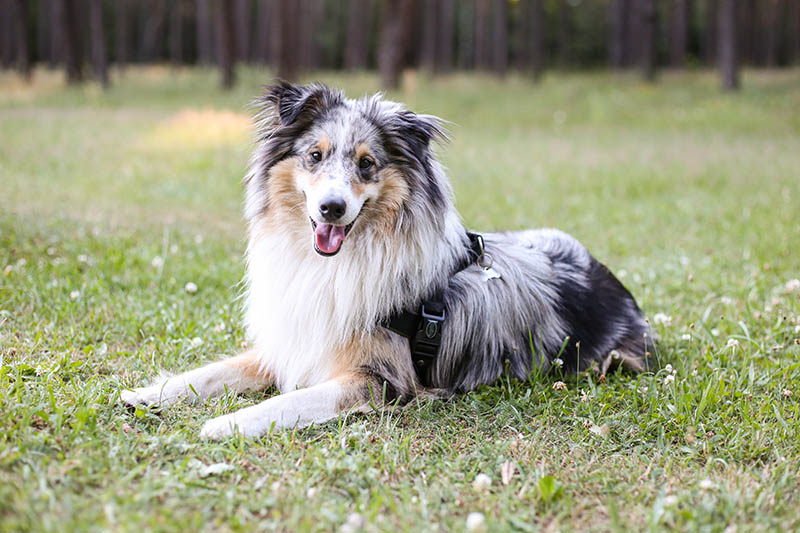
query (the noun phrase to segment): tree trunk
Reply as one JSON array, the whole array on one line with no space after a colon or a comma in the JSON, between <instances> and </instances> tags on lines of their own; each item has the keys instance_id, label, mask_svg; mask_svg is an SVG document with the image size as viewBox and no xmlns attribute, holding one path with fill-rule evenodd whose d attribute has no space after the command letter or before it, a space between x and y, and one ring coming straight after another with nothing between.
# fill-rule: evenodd
<instances>
[{"instance_id":1,"label":"tree trunk","mask_svg":"<svg viewBox=\"0 0 800 533\"><path fill-rule=\"evenodd\" d=\"M559 65L563 68L570 62L570 48L569 44L571 35L569 6L567 0L558 0L557 5L557 26L556 45L557 49L556 53Z\"/></svg>"},{"instance_id":2,"label":"tree trunk","mask_svg":"<svg viewBox=\"0 0 800 533\"><path fill-rule=\"evenodd\" d=\"M369 30L370 29L372 0L349 0L347 16L347 29L345 51L344 65L347 70L364 70L367 66Z\"/></svg>"},{"instance_id":3,"label":"tree trunk","mask_svg":"<svg viewBox=\"0 0 800 533\"><path fill-rule=\"evenodd\" d=\"M28 8L26 0L12 0L10 7L12 11L11 17L12 23L15 27L15 44L14 42L16 65L21 75L28 81L31 75L31 67L29 46L28 17Z\"/></svg>"},{"instance_id":4,"label":"tree trunk","mask_svg":"<svg viewBox=\"0 0 800 533\"><path fill-rule=\"evenodd\" d=\"M410 43L410 35L413 23L414 7L414 0L385 0L383 4L381 39L378 57L379 68L382 86L388 89L393 89L399 87L401 73L407 58L407 50Z\"/></svg>"},{"instance_id":5,"label":"tree trunk","mask_svg":"<svg viewBox=\"0 0 800 533\"><path fill-rule=\"evenodd\" d=\"M767 0L765 3L766 14L765 12L765 25L764 29L765 33L766 63L768 67L774 68L778 62L778 50L780 41L781 25L780 15L781 9L781 2L778 0Z\"/></svg>"},{"instance_id":6,"label":"tree trunk","mask_svg":"<svg viewBox=\"0 0 800 533\"><path fill-rule=\"evenodd\" d=\"M793 1L789 3L788 15L788 34L789 38L788 47L788 55L787 59L789 65L797 65L800 61L800 1Z\"/></svg>"},{"instance_id":7,"label":"tree trunk","mask_svg":"<svg viewBox=\"0 0 800 533\"><path fill-rule=\"evenodd\" d=\"M275 0L257 0L256 7L256 14L255 33L253 45L253 56L255 60L263 64L267 64L271 62L270 41L270 30L273 16L272 7Z\"/></svg>"},{"instance_id":8,"label":"tree trunk","mask_svg":"<svg viewBox=\"0 0 800 533\"><path fill-rule=\"evenodd\" d=\"M36 16L36 52L37 60L41 62L45 62L49 65L53 65L53 59L51 55L52 48L51 43L52 38L50 24L52 17L51 0L42 0L39 4Z\"/></svg>"},{"instance_id":9,"label":"tree trunk","mask_svg":"<svg viewBox=\"0 0 800 533\"><path fill-rule=\"evenodd\" d=\"M295 10L297 21L297 30L295 38L295 45L297 49L297 54L298 70L303 71L309 71L314 70L317 66L318 55L317 36L317 31L322 15L323 3L316 0L295 0L296 5Z\"/></svg>"},{"instance_id":10,"label":"tree trunk","mask_svg":"<svg viewBox=\"0 0 800 533\"><path fill-rule=\"evenodd\" d=\"M609 61L612 67L616 69L622 69L625 65L625 47L627 40L627 35L628 29L627 24L628 18L625 13L629 7L627 0L612 0L610 4L609 18L610 22Z\"/></svg>"},{"instance_id":11,"label":"tree trunk","mask_svg":"<svg viewBox=\"0 0 800 533\"><path fill-rule=\"evenodd\" d=\"M298 0L278 0L275 5L275 13L273 29L273 49L276 56L275 63L278 77L290 81L296 79L299 69L300 50L298 50L299 40L299 29L298 21L300 14Z\"/></svg>"},{"instance_id":12,"label":"tree trunk","mask_svg":"<svg viewBox=\"0 0 800 533\"><path fill-rule=\"evenodd\" d=\"M235 0L234 9L234 23L236 42L236 57L242 61L247 60L250 56L251 24L252 19L251 10L251 5L250 0Z\"/></svg>"},{"instance_id":13,"label":"tree trunk","mask_svg":"<svg viewBox=\"0 0 800 533\"><path fill-rule=\"evenodd\" d=\"M166 4L165 0L151 0L146 7L149 7L142 36L141 45L141 58L145 61L157 61L162 57L164 37L164 29L166 17Z\"/></svg>"},{"instance_id":14,"label":"tree trunk","mask_svg":"<svg viewBox=\"0 0 800 533\"><path fill-rule=\"evenodd\" d=\"M213 27L211 23L211 19L210 0L197 0L196 7L196 38L198 63L206 65L213 63Z\"/></svg>"},{"instance_id":15,"label":"tree trunk","mask_svg":"<svg viewBox=\"0 0 800 533\"><path fill-rule=\"evenodd\" d=\"M470 69L475 67L475 59L474 54L475 48L475 32L476 28L475 17L475 4L472 2L466 2L462 1L457 3L458 9L458 28L457 47L458 51L457 58L459 69Z\"/></svg>"},{"instance_id":16,"label":"tree trunk","mask_svg":"<svg viewBox=\"0 0 800 533\"><path fill-rule=\"evenodd\" d=\"M169 15L168 36L169 41L170 59L171 63L175 66L180 66L184 61L184 42L183 37L184 15L184 5L182 0L174 0L171 6L171 11Z\"/></svg>"},{"instance_id":17,"label":"tree trunk","mask_svg":"<svg viewBox=\"0 0 800 533\"><path fill-rule=\"evenodd\" d=\"M123 68L129 62L130 58L129 46L130 44L130 24L131 12L129 4L130 0L118 0L115 2L116 10L116 33L115 37L116 41L116 63L119 68Z\"/></svg>"},{"instance_id":18,"label":"tree trunk","mask_svg":"<svg viewBox=\"0 0 800 533\"><path fill-rule=\"evenodd\" d=\"M91 44L91 56L93 69L95 76L100 82L104 88L108 88L110 83L109 80L105 38L103 19L103 5L101 0L90 0L89 5Z\"/></svg>"},{"instance_id":19,"label":"tree trunk","mask_svg":"<svg viewBox=\"0 0 800 533\"><path fill-rule=\"evenodd\" d=\"M438 18L440 25L436 47L437 51L436 60L436 71L439 73L449 73L453 67L454 45L455 9L454 0L439 0L439 6Z\"/></svg>"},{"instance_id":20,"label":"tree trunk","mask_svg":"<svg viewBox=\"0 0 800 533\"><path fill-rule=\"evenodd\" d=\"M735 6L736 0L719 0L718 23L718 34L719 40L717 49L719 56L719 60L723 89L727 91L735 90L739 88L738 60L736 46L736 14Z\"/></svg>"},{"instance_id":21,"label":"tree trunk","mask_svg":"<svg viewBox=\"0 0 800 533\"><path fill-rule=\"evenodd\" d=\"M718 0L706 0L705 27L705 34L703 54L705 62L710 66L717 64L717 44L719 39L717 27L719 17Z\"/></svg>"},{"instance_id":22,"label":"tree trunk","mask_svg":"<svg viewBox=\"0 0 800 533\"><path fill-rule=\"evenodd\" d=\"M507 0L493 0L492 19L492 69L497 76L505 76L508 65L508 5Z\"/></svg>"},{"instance_id":23,"label":"tree trunk","mask_svg":"<svg viewBox=\"0 0 800 533\"><path fill-rule=\"evenodd\" d=\"M521 69L531 73L534 79L538 79L543 71L544 65L544 14L542 0L522 0L520 16L522 20L521 29L521 51L519 65Z\"/></svg>"},{"instance_id":24,"label":"tree trunk","mask_svg":"<svg viewBox=\"0 0 800 533\"><path fill-rule=\"evenodd\" d=\"M221 84L224 89L228 89L232 88L235 82L234 64L235 60L235 54L234 21L233 4L229 1L224 0L219 2L217 11L219 36L218 41L218 59L221 72Z\"/></svg>"},{"instance_id":25,"label":"tree trunk","mask_svg":"<svg viewBox=\"0 0 800 533\"><path fill-rule=\"evenodd\" d=\"M67 74L68 83L73 84L79 83L82 79L82 70L81 47L77 29L76 4L75 0L61 0L58 4L58 22L62 39L62 47Z\"/></svg>"},{"instance_id":26,"label":"tree trunk","mask_svg":"<svg viewBox=\"0 0 800 533\"><path fill-rule=\"evenodd\" d=\"M476 68L482 70L488 70L491 64L490 43L490 31L489 0L475 0L475 50L474 59Z\"/></svg>"},{"instance_id":27,"label":"tree trunk","mask_svg":"<svg viewBox=\"0 0 800 533\"><path fill-rule=\"evenodd\" d=\"M655 0L638 0L639 7L641 35L641 59L642 76L646 81L651 82L655 80L656 74L656 46L657 14Z\"/></svg>"},{"instance_id":28,"label":"tree trunk","mask_svg":"<svg viewBox=\"0 0 800 533\"><path fill-rule=\"evenodd\" d=\"M422 31L422 40L420 50L419 65L425 70L431 73L435 72L436 54L436 46L438 38L439 27L438 12L437 6L438 0L423 0L421 17Z\"/></svg>"},{"instance_id":29,"label":"tree trunk","mask_svg":"<svg viewBox=\"0 0 800 533\"><path fill-rule=\"evenodd\" d=\"M673 68L683 68L685 65L685 60L687 51L690 10L689 0L672 0L671 4L670 19L670 63Z\"/></svg>"}]
</instances>

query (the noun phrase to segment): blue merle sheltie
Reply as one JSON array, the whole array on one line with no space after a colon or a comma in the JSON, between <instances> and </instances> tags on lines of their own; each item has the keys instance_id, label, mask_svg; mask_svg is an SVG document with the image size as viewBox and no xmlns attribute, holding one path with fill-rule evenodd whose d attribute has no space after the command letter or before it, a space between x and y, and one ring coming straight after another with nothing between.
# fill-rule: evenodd
<instances>
[{"instance_id":1,"label":"blue merle sheltie","mask_svg":"<svg viewBox=\"0 0 800 533\"><path fill-rule=\"evenodd\" d=\"M371 405L405 404L416 397L445 397L496 381L503 374L525 380L536 366L545 372L556 363L569 372L593 368L602 375L615 366L636 372L648 369L651 338L645 318L627 289L573 237L553 229L478 234L467 231L453 205L450 184L431 147L446 136L439 118L415 113L378 95L355 100L325 86L280 83L269 88L258 103L256 147L247 176L245 216L249 224L246 279L245 319L250 348L242 354L120 394L124 403L155 405L208 398L228 390L243 391L277 386L282 393L255 405L205 422L201 435L219 439L237 432L254 437L275 428L304 426L329 420L348 410L369 410Z\"/></svg>"}]
</instances>

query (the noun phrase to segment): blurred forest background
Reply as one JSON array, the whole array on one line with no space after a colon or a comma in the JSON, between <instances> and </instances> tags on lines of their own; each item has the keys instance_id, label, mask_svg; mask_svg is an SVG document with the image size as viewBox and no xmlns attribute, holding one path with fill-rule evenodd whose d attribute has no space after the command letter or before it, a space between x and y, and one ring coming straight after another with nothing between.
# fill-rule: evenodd
<instances>
[{"instance_id":1,"label":"blurred forest background","mask_svg":"<svg viewBox=\"0 0 800 533\"><path fill-rule=\"evenodd\" d=\"M512 69L537 77L546 69L639 69L646 80L656 80L658 68L719 67L724 89L737 88L739 66L784 67L800 63L800 0L0 0L0 66L17 69L27 77L36 63L65 69L69 82L78 83L90 76L109 85L109 64L121 70L129 63L155 63L219 65L223 88L234 85L237 62L270 65L280 78L291 79L315 69L379 70L384 87L397 87L403 70L414 67L438 76L454 70L477 70L502 76Z\"/></svg>"}]
</instances>

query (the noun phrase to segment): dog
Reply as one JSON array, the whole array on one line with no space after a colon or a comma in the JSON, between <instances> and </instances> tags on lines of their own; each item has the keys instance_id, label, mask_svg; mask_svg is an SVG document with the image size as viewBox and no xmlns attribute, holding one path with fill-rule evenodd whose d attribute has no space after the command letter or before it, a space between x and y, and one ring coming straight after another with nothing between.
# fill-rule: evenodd
<instances>
[{"instance_id":1,"label":"dog","mask_svg":"<svg viewBox=\"0 0 800 533\"><path fill-rule=\"evenodd\" d=\"M403 405L418 397L444 398L495 382L502 375L526 380L537 366L544 373L556 365L574 373L593 368L602 375L617 366L637 373L651 368L652 339L647 321L629 291L573 237L554 229L477 234L466 231L454 206L449 181L432 148L447 137L441 119L416 113L379 95L354 100L322 84L294 85L279 81L258 100L256 147L245 180L245 216L250 231L246 254L245 326L251 348L239 355L138 388L121 392L121 400L128 405L164 406L183 400L203 400L229 391L242 392L276 386L281 393L257 404L207 421L200 430L203 437L220 439L238 432L252 438L277 428L303 427L331 420L348 411L368 411L377 405Z\"/></svg>"}]
</instances>

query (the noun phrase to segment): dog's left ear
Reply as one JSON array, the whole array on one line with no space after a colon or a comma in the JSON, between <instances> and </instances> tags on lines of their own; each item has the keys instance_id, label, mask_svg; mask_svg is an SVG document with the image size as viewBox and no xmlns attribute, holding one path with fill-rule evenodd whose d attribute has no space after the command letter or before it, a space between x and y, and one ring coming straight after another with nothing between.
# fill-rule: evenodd
<instances>
[{"instance_id":1,"label":"dog's left ear","mask_svg":"<svg viewBox=\"0 0 800 533\"><path fill-rule=\"evenodd\" d=\"M335 91L322 84L296 85L283 81L268 88L264 99L267 104L273 108L280 125L284 127L312 122L328 109L342 103L343 99L341 92Z\"/></svg>"},{"instance_id":2,"label":"dog's left ear","mask_svg":"<svg viewBox=\"0 0 800 533\"><path fill-rule=\"evenodd\" d=\"M396 114L396 121L399 137L405 140L411 147L415 155L422 160L428 152L431 142L442 142L448 139L447 133L444 128L442 119L432 115L425 115L417 114L411 111L403 110Z\"/></svg>"}]
</instances>

